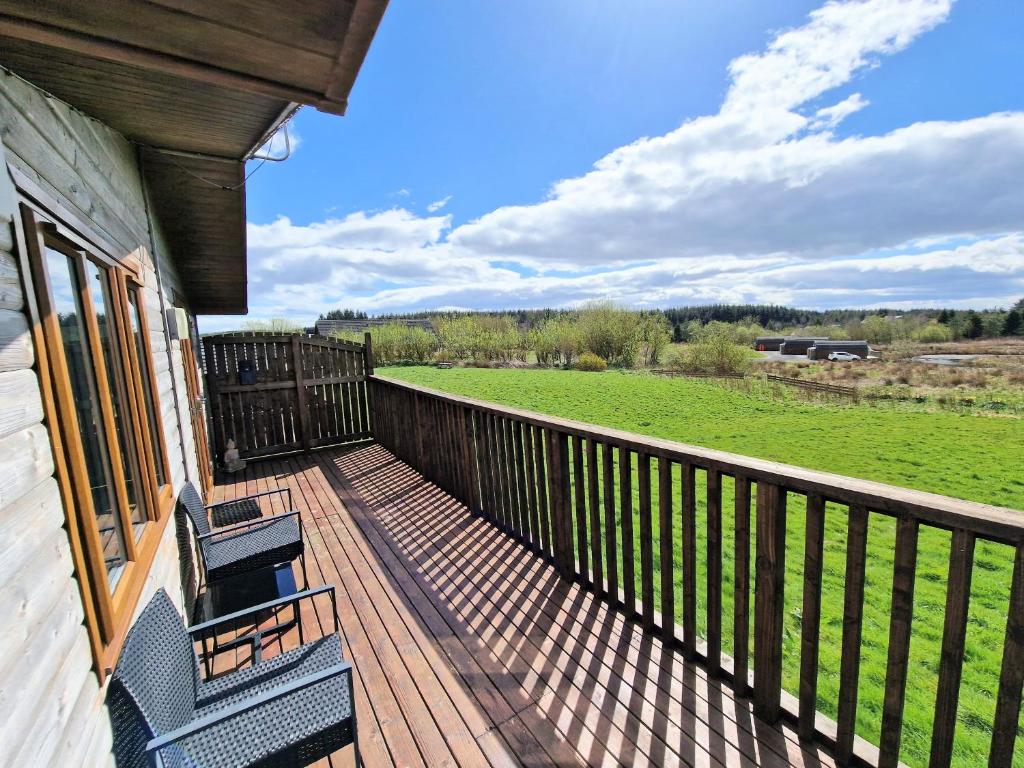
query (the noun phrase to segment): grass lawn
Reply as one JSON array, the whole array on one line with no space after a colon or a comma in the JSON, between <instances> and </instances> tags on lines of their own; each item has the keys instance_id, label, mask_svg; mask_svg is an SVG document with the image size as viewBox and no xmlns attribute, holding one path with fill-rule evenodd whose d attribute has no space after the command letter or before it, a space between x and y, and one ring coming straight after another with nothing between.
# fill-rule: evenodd
<instances>
[{"instance_id":1,"label":"grass lawn","mask_svg":"<svg viewBox=\"0 0 1024 768\"><path fill-rule=\"evenodd\" d=\"M486 400L672 440L1024 510L1024 421L1018 418L963 415L946 412L904 412L858 406L769 401L703 381L614 372L599 374L552 370L439 369L412 367L382 369L383 375ZM987 760L1005 625L1012 560L1011 548L980 541L976 550L970 616L954 757L955 765L978 765ZM924 527L920 535L911 657L901 758L910 765L927 764L938 669L950 535ZM888 640L895 525L891 519L875 514L870 525L857 733L877 744L880 728ZM831 505L827 510L818 709L835 718L838 689L847 516L845 508ZM798 689L804 522L802 499L792 496L787 523L787 559L784 685L795 695ZM725 481L723 491L724 528L723 651L731 653L732 577L732 486ZM698 614L704 626L705 573L698 562ZM698 552L704 547L703 494L698 492ZM1018 739L1015 763L1024 764L1024 734ZM677 474L675 510L680 508ZM675 585L677 607L682 585Z\"/></svg>"}]
</instances>

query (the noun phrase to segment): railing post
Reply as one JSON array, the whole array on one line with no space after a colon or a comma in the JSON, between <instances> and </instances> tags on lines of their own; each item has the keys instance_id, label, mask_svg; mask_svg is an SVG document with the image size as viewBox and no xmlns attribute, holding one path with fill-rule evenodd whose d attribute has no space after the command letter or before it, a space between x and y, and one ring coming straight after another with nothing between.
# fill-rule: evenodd
<instances>
[{"instance_id":1,"label":"railing post","mask_svg":"<svg viewBox=\"0 0 1024 768\"><path fill-rule=\"evenodd\" d=\"M301 344L302 337L294 333L291 337L293 364L293 372L296 391L296 402L299 415L299 425L301 442L304 450L308 452L311 448L311 437L310 418L305 387L303 377L304 368L303 364Z\"/></svg>"},{"instance_id":2,"label":"railing post","mask_svg":"<svg viewBox=\"0 0 1024 768\"><path fill-rule=\"evenodd\" d=\"M1016 550L1001 669L989 763L990 768L1010 768L1014 757L1014 744L1017 734L1022 691L1024 680L1024 543L1018 543Z\"/></svg>"},{"instance_id":3,"label":"railing post","mask_svg":"<svg viewBox=\"0 0 1024 768\"><path fill-rule=\"evenodd\" d=\"M559 572L566 578L571 578L574 568L574 555L569 531L571 515L570 510L570 486L568 446L568 435L556 430L549 430L548 474L550 503L552 516L555 560Z\"/></svg>"},{"instance_id":4,"label":"railing post","mask_svg":"<svg viewBox=\"0 0 1024 768\"><path fill-rule=\"evenodd\" d=\"M374 395L372 383L369 378L374 375L374 362L371 333L367 330L364 334L364 374L365 380L363 384L365 389L367 425L372 436L376 437L376 425L374 403Z\"/></svg>"},{"instance_id":5,"label":"railing post","mask_svg":"<svg viewBox=\"0 0 1024 768\"><path fill-rule=\"evenodd\" d=\"M370 332L366 331L364 334L364 365L365 375L370 376L374 374L374 361L372 343L372 337Z\"/></svg>"},{"instance_id":6,"label":"railing post","mask_svg":"<svg viewBox=\"0 0 1024 768\"><path fill-rule=\"evenodd\" d=\"M753 695L755 714L770 724L777 722L780 716L781 694L785 559L786 493L778 486L758 480L756 502L756 557L754 657L754 688Z\"/></svg>"}]
</instances>

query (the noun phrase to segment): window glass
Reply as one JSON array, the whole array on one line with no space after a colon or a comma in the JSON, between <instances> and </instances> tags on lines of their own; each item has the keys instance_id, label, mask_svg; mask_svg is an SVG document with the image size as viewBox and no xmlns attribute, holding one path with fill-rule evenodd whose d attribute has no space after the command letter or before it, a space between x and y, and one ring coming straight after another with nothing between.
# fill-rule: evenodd
<instances>
[{"instance_id":1,"label":"window glass","mask_svg":"<svg viewBox=\"0 0 1024 768\"><path fill-rule=\"evenodd\" d=\"M116 321L112 311L113 303L111 297L108 273L86 258L84 265L95 317L97 322L108 387L108 395L113 408L117 439L122 462L129 509L129 516L136 540L140 537L147 518L144 493L139 485L140 474L131 418L128 410L129 404L124 373L126 369L122 361L117 338Z\"/></svg>"},{"instance_id":2,"label":"window glass","mask_svg":"<svg viewBox=\"0 0 1024 768\"><path fill-rule=\"evenodd\" d=\"M153 447L157 485L162 486L167 483L164 472L165 465L162 441L159 433L156 411L152 395L152 378L150 366L151 362L147 353L147 346L142 334L142 326L140 320L140 312L138 292L136 288L130 286L128 290L129 315L132 335L136 348L136 354L139 361L144 403Z\"/></svg>"},{"instance_id":3,"label":"window glass","mask_svg":"<svg viewBox=\"0 0 1024 768\"><path fill-rule=\"evenodd\" d=\"M102 548L102 554L111 587L115 584L126 562L126 548L120 517L117 513L112 471L93 369L93 354L84 322L80 285L73 261L63 253L47 248L45 252L46 266L52 290L52 298L60 329L61 341L66 359L81 441Z\"/></svg>"}]
</instances>

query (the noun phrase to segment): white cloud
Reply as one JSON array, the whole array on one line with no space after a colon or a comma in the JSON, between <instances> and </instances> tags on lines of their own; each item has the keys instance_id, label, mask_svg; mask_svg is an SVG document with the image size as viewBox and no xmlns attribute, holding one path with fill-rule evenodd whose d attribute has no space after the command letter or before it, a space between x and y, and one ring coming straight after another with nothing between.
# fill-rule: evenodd
<instances>
[{"instance_id":1,"label":"white cloud","mask_svg":"<svg viewBox=\"0 0 1024 768\"><path fill-rule=\"evenodd\" d=\"M640 139L599 159L588 174L554 183L546 199L533 205L505 206L453 229L449 215L416 216L402 207L299 226L285 219L250 227L253 311L260 314L315 312L342 304L378 311L439 308L567 305L602 296L641 306L712 302L773 301L810 307L943 302L985 305L1024 294L1024 235L1020 234L1024 194L1024 113L998 113L955 122L917 122L877 136L836 137L835 127L870 103L858 91L819 102L947 19L949 0L857 0L826 3L797 28L779 33L762 52L738 57L729 65L730 85L718 114L691 119L666 135ZM426 206L435 215L450 198Z\"/></svg>"},{"instance_id":2,"label":"white cloud","mask_svg":"<svg viewBox=\"0 0 1024 768\"><path fill-rule=\"evenodd\" d=\"M831 106L818 109L815 113L810 125L811 129L829 129L834 128L848 116L867 107L870 103L859 93L855 93L845 99Z\"/></svg>"},{"instance_id":3,"label":"white cloud","mask_svg":"<svg viewBox=\"0 0 1024 768\"><path fill-rule=\"evenodd\" d=\"M433 213L445 207L452 197L451 194L443 198L430 203L426 206L426 210L431 213Z\"/></svg>"}]
</instances>

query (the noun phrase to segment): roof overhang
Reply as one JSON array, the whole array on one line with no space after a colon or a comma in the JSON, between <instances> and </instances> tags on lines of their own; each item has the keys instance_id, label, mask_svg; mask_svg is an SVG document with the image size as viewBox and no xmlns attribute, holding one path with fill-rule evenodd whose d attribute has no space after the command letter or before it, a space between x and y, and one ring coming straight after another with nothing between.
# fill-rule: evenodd
<instances>
[{"instance_id":1,"label":"roof overhang","mask_svg":"<svg viewBox=\"0 0 1024 768\"><path fill-rule=\"evenodd\" d=\"M387 4L387 0L308 0L296 4L257 0L155 0L84 0L75 4L60 0L0 0L0 63L41 88L103 122L140 145L140 154L153 210L168 241L191 307L196 313L235 314L246 312L246 268L244 163L300 105L310 105L328 113L343 114L352 87Z\"/></svg>"}]
</instances>

